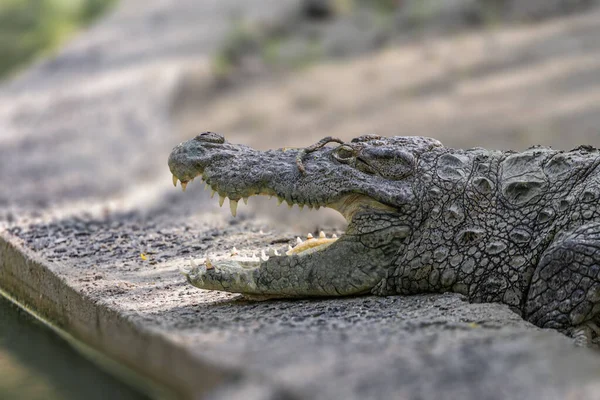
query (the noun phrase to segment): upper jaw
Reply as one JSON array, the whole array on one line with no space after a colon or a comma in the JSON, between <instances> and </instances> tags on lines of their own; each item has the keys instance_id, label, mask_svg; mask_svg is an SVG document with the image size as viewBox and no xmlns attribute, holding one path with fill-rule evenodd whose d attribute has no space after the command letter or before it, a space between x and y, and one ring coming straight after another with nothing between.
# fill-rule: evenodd
<instances>
[{"instance_id":1,"label":"upper jaw","mask_svg":"<svg viewBox=\"0 0 600 400\"><path fill-rule=\"evenodd\" d=\"M280 205L285 201L290 209L294 205L298 205L301 210L306 206L310 209L324 207L330 208L340 212L349 223L357 212L367 209L376 209L382 211L397 212L396 208L382 203L366 195L355 193L351 193L340 195L337 198L327 199L321 201L299 197L294 198L288 194L283 193L268 187L249 187L242 189L238 189L234 192L229 191L215 179L211 179L210 174L199 172L197 175L186 181L181 180L182 189L185 191L188 183L199 177L206 185L205 190L212 189L211 197L218 193L221 207L227 197L229 199L232 216L236 216L238 203L241 198L246 205L249 197L259 195L278 198L278 205ZM173 183L176 187L179 178L173 174Z\"/></svg>"},{"instance_id":2,"label":"upper jaw","mask_svg":"<svg viewBox=\"0 0 600 400\"><path fill-rule=\"evenodd\" d=\"M207 141L200 135L195 138L181 144L174 148L169 158L169 165L175 186L179 180L184 191L189 182L200 176L213 191L213 195L218 192L222 205L226 197L230 199L232 212L235 216L238 201L242 199L247 202L248 197L258 195L277 196L280 204L285 201L290 207L295 204L312 208L326 207L337 209L349 222L358 210L365 207L393 211L398 203L397 194L402 192L401 188L392 188L377 175L365 176L359 175L347 165L333 165L327 149L312 153L306 174L301 173L296 164L297 150L273 150L262 152L243 145L234 145L227 142L221 136L219 142ZM344 187L344 181L352 183L352 187ZM331 188L336 181L342 188ZM332 168L338 169L333 174ZM404 195L401 202L407 199Z\"/></svg>"}]
</instances>

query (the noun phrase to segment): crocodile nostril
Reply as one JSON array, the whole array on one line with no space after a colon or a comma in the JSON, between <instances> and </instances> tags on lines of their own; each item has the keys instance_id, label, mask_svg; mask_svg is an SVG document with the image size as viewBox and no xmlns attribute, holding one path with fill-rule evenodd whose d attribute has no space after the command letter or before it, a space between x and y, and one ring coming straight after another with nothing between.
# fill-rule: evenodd
<instances>
[{"instance_id":1,"label":"crocodile nostril","mask_svg":"<svg viewBox=\"0 0 600 400\"><path fill-rule=\"evenodd\" d=\"M225 141L224 137L216 133L212 132L205 132L200 134L195 137L195 140L205 142L221 144L226 142Z\"/></svg>"}]
</instances>

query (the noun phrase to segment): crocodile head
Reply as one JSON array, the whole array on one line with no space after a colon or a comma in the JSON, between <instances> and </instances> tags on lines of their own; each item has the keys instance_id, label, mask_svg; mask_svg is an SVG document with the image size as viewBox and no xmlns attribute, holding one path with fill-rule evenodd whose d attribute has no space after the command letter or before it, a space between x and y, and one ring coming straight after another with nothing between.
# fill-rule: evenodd
<instances>
[{"instance_id":1,"label":"crocodile head","mask_svg":"<svg viewBox=\"0 0 600 400\"><path fill-rule=\"evenodd\" d=\"M232 144L216 133L206 132L173 148L168 162L175 184L180 180L182 188L199 176L219 195L221 204L229 197L232 214L236 214L238 200L257 195L275 196L291 205L332 208L341 213L349 223L346 233L339 238L312 238L281 255L277 252L259 257L233 257L220 260L206 260L187 274L190 282L202 288L225 290L258 296L281 297L301 295L328 295L361 293L368 292L384 275L404 240L411 232L410 217L419 207L413 188L420 155L442 145L437 140L420 137L395 137L387 138L371 135L362 136L346 143L337 139L327 138L305 149L284 149L259 151L243 145ZM335 147L324 146L330 142L337 142Z\"/></svg>"}]
</instances>

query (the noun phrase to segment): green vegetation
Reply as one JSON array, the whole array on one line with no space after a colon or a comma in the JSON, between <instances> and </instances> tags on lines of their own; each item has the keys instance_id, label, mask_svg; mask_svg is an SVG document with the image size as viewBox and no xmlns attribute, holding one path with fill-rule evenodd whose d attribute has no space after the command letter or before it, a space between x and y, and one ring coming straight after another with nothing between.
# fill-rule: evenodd
<instances>
[{"instance_id":1,"label":"green vegetation","mask_svg":"<svg viewBox=\"0 0 600 400\"><path fill-rule=\"evenodd\" d=\"M41 55L53 51L71 35L75 32L88 24L114 4L117 0L0 0L0 64L0 78L6 77Z\"/></svg>"}]
</instances>

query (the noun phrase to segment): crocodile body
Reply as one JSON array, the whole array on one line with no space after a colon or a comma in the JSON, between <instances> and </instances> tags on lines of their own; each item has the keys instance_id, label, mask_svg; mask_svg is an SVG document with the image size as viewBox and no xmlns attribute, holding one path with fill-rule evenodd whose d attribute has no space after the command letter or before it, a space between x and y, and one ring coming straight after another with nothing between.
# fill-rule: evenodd
<instances>
[{"instance_id":1,"label":"crocodile body","mask_svg":"<svg viewBox=\"0 0 600 400\"><path fill-rule=\"evenodd\" d=\"M210 260L188 272L188 281L201 288L238 292L250 297L334 296L369 293L385 295L451 291L464 294L473 302L502 302L536 325L572 333L578 329L596 329L600 311L600 151L584 145L567 153L538 146L522 152L492 151L479 148L464 150L447 148L435 139L419 137L393 137L363 136L348 142L328 138L306 149L282 149L263 152L226 142L219 134L205 133L176 147L168 160L173 176L184 185L199 175L222 197L229 197L234 211L237 200L254 195L275 195L291 204L331 207L342 213L348 221L347 231L338 239L312 239L285 254L250 258L229 258ZM338 144L335 148L324 145L332 141Z\"/></svg>"}]
</instances>

